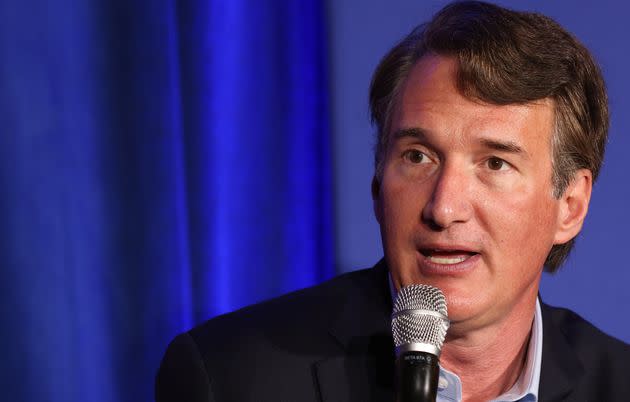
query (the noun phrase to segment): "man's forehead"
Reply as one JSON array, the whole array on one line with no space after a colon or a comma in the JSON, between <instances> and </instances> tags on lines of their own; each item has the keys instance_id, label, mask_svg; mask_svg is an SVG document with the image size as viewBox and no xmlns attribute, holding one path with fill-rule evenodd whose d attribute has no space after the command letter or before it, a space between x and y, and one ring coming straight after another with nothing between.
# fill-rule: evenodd
<instances>
[{"instance_id":1,"label":"man's forehead","mask_svg":"<svg viewBox=\"0 0 630 402\"><path fill-rule=\"evenodd\" d=\"M424 57L416 63L402 86L392 114L390 129L393 138L403 135L420 135L429 130L437 130L450 125L465 124L467 127L454 127L460 130L481 132L490 130L491 138L501 139L492 130L505 130L520 122L527 121L538 126L536 131L552 132L554 124L554 112L553 101L548 98L525 103L495 104L465 95L457 86L456 64L454 59L434 55ZM416 131L403 131L408 129L416 129Z\"/></svg>"},{"instance_id":2,"label":"man's forehead","mask_svg":"<svg viewBox=\"0 0 630 402\"><path fill-rule=\"evenodd\" d=\"M467 101L488 106L535 106L549 106L555 110L555 102L553 98L549 97L531 100L524 102L494 102L482 96L481 86L491 86L491 83L478 80L465 83L465 88L459 73L460 69L460 63L457 57L449 55L444 55L433 53L427 53L417 60L411 67L398 92L397 100L394 104L395 108L400 107L400 100L411 86L415 92L422 92L432 88L441 91L454 91ZM490 77L484 77L490 82Z\"/></svg>"}]
</instances>

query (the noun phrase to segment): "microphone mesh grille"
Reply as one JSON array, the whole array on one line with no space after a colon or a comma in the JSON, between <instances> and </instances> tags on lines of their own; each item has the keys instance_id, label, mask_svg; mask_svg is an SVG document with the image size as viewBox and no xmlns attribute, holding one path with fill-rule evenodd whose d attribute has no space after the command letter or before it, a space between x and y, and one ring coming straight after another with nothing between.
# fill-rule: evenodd
<instances>
[{"instance_id":1,"label":"microphone mesh grille","mask_svg":"<svg viewBox=\"0 0 630 402\"><path fill-rule=\"evenodd\" d=\"M443 344L445 336L449 326L449 322L447 318L447 309L445 297L439 289L428 285L410 285L400 289L394 304L392 316L392 330L394 341L396 347L411 343L423 343L432 345L440 350Z\"/></svg>"}]
</instances>

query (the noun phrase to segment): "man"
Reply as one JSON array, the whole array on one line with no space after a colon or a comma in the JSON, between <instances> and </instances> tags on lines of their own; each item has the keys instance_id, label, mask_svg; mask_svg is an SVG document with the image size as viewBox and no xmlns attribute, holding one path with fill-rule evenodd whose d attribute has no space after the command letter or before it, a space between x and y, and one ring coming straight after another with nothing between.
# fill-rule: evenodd
<instances>
[{"instance_id":1,"label":"man","mask_svg":"<svg viewBox=\"0 0 630 402\"><path fill-rule=\"evenodd\" d=\"M548 307L538 300L538 288L543 268L555 272L566 257L586 217L592 186L601 166L608 127L607 100L601 73L585 48L553 21L541 15L515 12L484 3L466 2L446 6L426 25L416 29L384 57L373 78L369 102L378 133L372 191L386 258L372 269L350 273L319 286L217 318L175 339L166 354L156 381L157 401L393 401L393 345L389 328L392 296L402 286L420 282L438 287L446 294L451 325L442 351L438 401L630 401L630 346L608 337L570 311Z\"/></svg>"}]
</instances>

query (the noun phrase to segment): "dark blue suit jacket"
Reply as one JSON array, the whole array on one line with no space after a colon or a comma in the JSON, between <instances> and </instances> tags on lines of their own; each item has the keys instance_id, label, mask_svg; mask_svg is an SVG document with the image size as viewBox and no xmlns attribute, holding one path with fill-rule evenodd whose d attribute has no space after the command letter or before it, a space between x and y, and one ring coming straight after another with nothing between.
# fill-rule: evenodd
<instances>
[{"instance_id":1,"label":"dark blue suit jacket","mask_svg":"<svg viewBox=\"0 0 630 402\"><path fill-rule=\"evenodd\" d=\"M213 319L175 338L167 349L156 379L156 401L161 402L189 401L244 402L252 401L347 402L393 401L394 350L389 321L391 301L385 264L379 263L374 268L345 274L321 285L303 290ZM606 335L572 312L543 305L543 355L539 393L540 401L611 402L630 401L630 346Z\"/></svg>"}]
</instances>

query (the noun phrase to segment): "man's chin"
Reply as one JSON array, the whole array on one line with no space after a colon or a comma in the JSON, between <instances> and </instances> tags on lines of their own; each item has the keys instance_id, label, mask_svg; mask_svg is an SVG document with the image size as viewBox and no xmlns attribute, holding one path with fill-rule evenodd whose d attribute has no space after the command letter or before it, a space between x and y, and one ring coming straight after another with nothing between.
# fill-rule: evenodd
<instances>
[{"instance_id":1,"label":"man's chin","mask_svg":"<svg viewBox=\"0 0 630 402\"><path fill-rule=\"evenodd\" d=\"M447 302L448 317L451 322L451 324L456 326L470 321L482 315L484 309L481 305L483 304L481 300L473 295L469 295L461 294L461 292L452 292L446 289L444 292Z\"/></svg>"}]
</instances>

